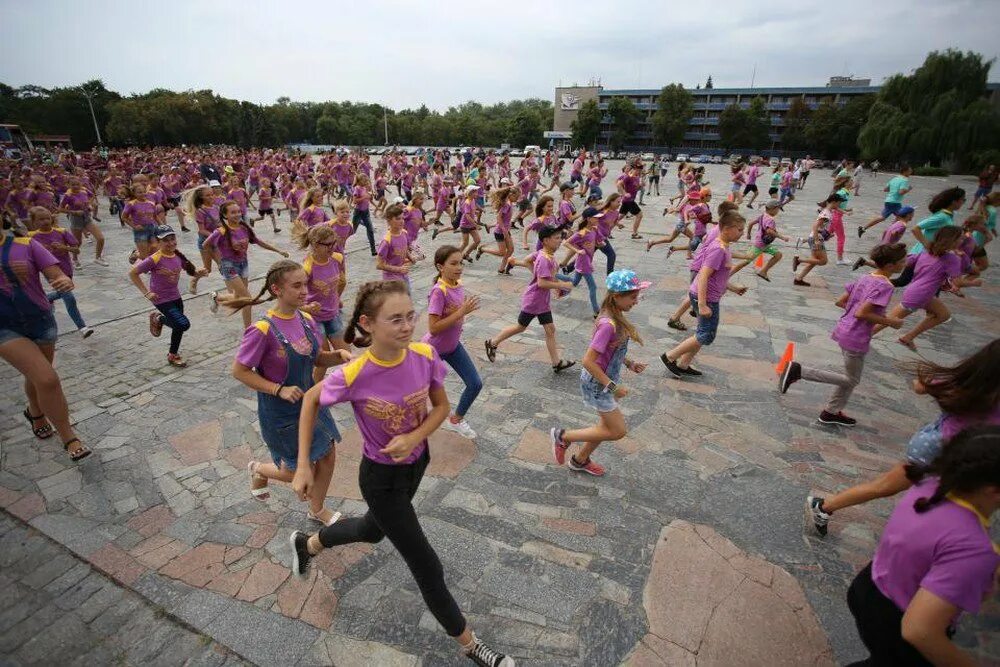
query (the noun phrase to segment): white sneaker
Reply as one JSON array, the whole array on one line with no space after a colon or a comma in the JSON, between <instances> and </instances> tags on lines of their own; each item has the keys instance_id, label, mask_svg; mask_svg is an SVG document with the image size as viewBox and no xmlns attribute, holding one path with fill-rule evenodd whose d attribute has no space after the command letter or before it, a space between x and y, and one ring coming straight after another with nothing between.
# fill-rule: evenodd
<instances>
[{"instance_id":1,"label":"white sneaker","mask_svg":"<svg viewBox=\"0 0 1000 667\"><path fill-rule=\"evenodd\" d=\"M850 264L849 262L843 259L838 259L836 263L837 266L849 266Z\"/></svg>"},{"instance_id":2,"label":"white sneaker","mask_svg":"<svg viewBox=\"0 0 1000 667\"><path fill-rule=\"evenodd\" d=\"M218 298L218 292L212 292L210 298L210 310L213 314L218 312L219 307Z\"/></svg>"},{"instance_id":3,"label":"white sneaker","mask_svg":"<svg viewBox=\"0 0 1000 667\"><path fill-rule=\"evenodd\" d=\"M455 423L449 418L444 421L442 425L445 429L453 431L468 439L472 440L476 439L477 435L475 431L468 425L467 421L463 419Z\"/></svg>"},{"instance_id":4,"label":"white sneaker","mask_svg":"<svg viewBox=\"0 0 1000 667\"><path fill-rule=\"evenodd\" d=\"M82 337L85 339L91 336L95 332L91 327L85 326L79 330Z\"/></svg>"},{"instance_id":5,"label":"white sneaker","mask_svg":"<svg viewBox=\"0 0 1000 667\"><path fill-rule=\"evenodd\" d=\"M83 266L79 259L75 259L74 262L74 268L77 269L81 269L84 267Z\"/></svg>"},{"instance_id":6,"label":"white sneaker","mask_svg":"<svg viewBox=\"0 0 1000 667\"><path fill-rule=\"evenodd\" d=\"M105 259L102 257L97 257L94 259L94 263L104 267L108 267L109 266L109 262Z\"/></svg>"}]
</instances>

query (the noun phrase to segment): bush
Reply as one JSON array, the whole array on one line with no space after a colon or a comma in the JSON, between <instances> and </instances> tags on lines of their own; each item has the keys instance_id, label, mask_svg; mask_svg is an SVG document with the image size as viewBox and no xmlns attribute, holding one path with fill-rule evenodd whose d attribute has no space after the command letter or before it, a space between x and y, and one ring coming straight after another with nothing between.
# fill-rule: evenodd
<instances>
[{"instance_id":1,"label":"bush","mask_svg":"<svg viewBox=\"0 0 1000 667\"><path fill-rule=\"evenodd\" d=\"M1000 150L996 149L987 149L973 154L970 161L971 173L976 175L991 164L1000 165Z\"/></svg>"},{"instance_id":2,"label":"bush","mask_svg":"<svg viewBox=\"0 0 1000 667\"><path fill-rule=\"evenodd\" d=\"M925 176L944 177L949 175L949 171L941 167L925 166L918 166L913 169L914 175L921 176Z\"/></svg>"}]
</instances>

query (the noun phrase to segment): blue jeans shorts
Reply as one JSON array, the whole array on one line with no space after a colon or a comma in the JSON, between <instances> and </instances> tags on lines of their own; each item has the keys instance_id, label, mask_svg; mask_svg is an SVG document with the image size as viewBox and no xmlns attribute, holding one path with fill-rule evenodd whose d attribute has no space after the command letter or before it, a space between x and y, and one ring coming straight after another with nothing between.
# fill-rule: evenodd
<instances>
[{"instance_id":1,"label":"blue jeans shorts","mask_svg":"<svg viewBox=\"0 0 1000 667\"><path fill-rule=\"evenodd\" d=\"M584 369L581 369L581 394L584 404L600 413L612 412L619 409L617 402L612 393L604 391L604 387L588 372Z\"/></svg>"},{"instance_id":2,"label":"blue jeans shorts","mask_svg":"<svg viewBox=\"0 0 1000 667\"><path fill-rule=\"evenodd\" d=\"M716 336L720 318L720 306L719 302L709 302L708 305L711 311L710 317L702 317L699 313L695 337L698 343L703 346L711 345ZM699 312L699 307L696 293L690 293L691 308L697 313Z\"/></svg>"},{"instance_id":3,"label":"blue jeans shorts","mask_svg":"<svg viewBox=\"0 0 1000 667\"><path fill-rule=\"evenodd\" d=\"M221 259L219 267L220 273L224 280L228 281L237 278L242 278L249 281L249 272L248 259L237 261L225 259Z\"/></svg>"},{"instance_id":4,"label":"blue jeans shorts","mask_svg":"<svg viewBox=\"0 0 1000 667\"><path fill-rule=\"evenodd\" d=\"M147 227L149 228L137 229L133 229L133 237L134 243L147 243L151 242L155 235L155 227Z\"/></svg>"},{"instance_id":5,"label":"blue jeans shorts","mask_svg":"<svg viewBox=\"0 0 1000 667\"><path fill-rule=\"evenodd\" d=\"M930 466L940 455L943 445L941 431L942 416L935 421L925 425L912 436L906 447L905 456L907 462L924 467Z\"/></svg>"},{"instance_id":6,"label":"blue jeans shorts","mask_svg":"<svg viewBox=\"0 0 1000 667\"><path fill-rule=\"evenodd\" d=\"M881 218L887 218L891 216L896 214L902 207L902 203L885 202L881 214Z\"/></svg>"},{"instance_id":7,"label":"blue jeans shorts","mask_svg":"<svg viewBox=\"0 0 1000 667\"><path fill-rule=\"evenodd\" d=\"M0 327L0 345L19 338L26 338L40 345L46 345L55 344L58 337L58 328L53 314L50 310L35 322L31 323L29 330L21 330L17 328Z\"/></svg>"},{"instance_id":8,"label":"blue jeans shorts","mask_svg":"<svg viewBox=\"0 0 1000 667\"><path fill-rule=\"evenodd\" d=\"M323 330L325 336L337 338L343 330L342 317L340 313L339 313L330 320L319 322Z\"/></svg>"}]
</instances>

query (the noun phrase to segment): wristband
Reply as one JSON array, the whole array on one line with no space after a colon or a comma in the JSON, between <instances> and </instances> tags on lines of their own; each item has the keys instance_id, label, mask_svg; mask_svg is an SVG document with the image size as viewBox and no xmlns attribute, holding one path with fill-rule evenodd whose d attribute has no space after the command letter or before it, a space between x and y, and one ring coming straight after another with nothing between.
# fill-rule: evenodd
<instances>
[{"instance_id":1,"label":"wristband","mask_svg":"<svg viewBox=\"0 0 1000 667\"><path fill-rule=\"evenodd\" d=\"M614 380L609 380L608 384L604 388L603 393L613 393L617 388L617 384Z\"/></svg>"},{"instance_id":2,"label":"wristband","mask_svg":"<svg viewBox=\"0 0 1000 667\"><path fill-rule=\"evenodd\" d=\"M279 384L277 388L274 391L274 396L280 397L280 392L286 385L282 384Z\"/></svg>"}]
</instances>

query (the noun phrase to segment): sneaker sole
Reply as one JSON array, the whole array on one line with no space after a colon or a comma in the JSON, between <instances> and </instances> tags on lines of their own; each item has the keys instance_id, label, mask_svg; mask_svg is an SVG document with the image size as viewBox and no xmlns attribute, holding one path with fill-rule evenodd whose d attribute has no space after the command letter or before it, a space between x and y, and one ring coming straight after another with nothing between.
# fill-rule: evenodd
<instances>
[{"instance_id":1,"label":"sneaker sole","mask_svg":"<svg viewBox=\"0 0 1000 667\"><path fill-rule=\"evenodd\" d=\"M791 365L790 361L786 366L782 373L780 377L779 384L779 391L782 395L786 394L788 389L791 385L791 383L787 383L788 376L790 375Z\"/></svg>"},{"instance_id":2,"label":"sneaker sole","mask_svg":"<svg viewBox=\"0 0 1000 667\"><path fill-rule=\"evenodd\" d=\"M813 528L813 531L821 537L825 537L826 533L820 530L815 521L812 511L812 500L815 498L811 495L806 497L805 512L806 523Z\"/></svg>"},{"instance_id":3,"label":"sneaker sole","mask_svg":"<svg viewBox=\"0 0 1000 667\"><path fill-rule=\"evenodd\" d=\"M558 454L561 448L560 447L556 433L557 429L553 428L550 431L550 440L552 444L552 449L554 458L557 464L561 466L565 464L565 456L563 456L564 461L560 462ZM566 450L563 450L564 455Z\"/></svg>"},{"instance_id":4,"label":"sneaker sole","mask_svg":"<svg viewBox=\"0 0 1000 667\"><path fill-rule=\"evenodd\" d=\"M597 473L593 472L586 468L582 467L575 467L572 465L568 466L571 471L584 473L588 474L592 476L599 477L604 476L604 473Z\"/></svg>"},{"instance_id":5,"label":"sneaker sole","mask_svg":"<svg viewBox=\"0 0 1000 667\"><path fill-rule=\"evenodd\" d=\"M302 576L299 567L299 560L297 550L295 543L295 538L301 531L293 531L289 538L289 543L291 547L292 557L292 572L297 576Z\"/></svg>"},{"instance_id":6,"label":"sneaker sole","mask_svg":"<svg viewBox=\"0 0 1000 667\"><path fill-rule=\"evenodd\" d=\"M853 427L857 424L849 424L838 421L832 421L824 420L821 418L817 418L817 422L828 425L833 425L847 427Z\"/></svg>"}]
</instances>

